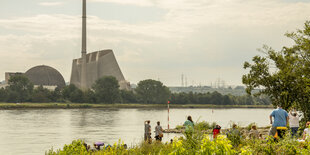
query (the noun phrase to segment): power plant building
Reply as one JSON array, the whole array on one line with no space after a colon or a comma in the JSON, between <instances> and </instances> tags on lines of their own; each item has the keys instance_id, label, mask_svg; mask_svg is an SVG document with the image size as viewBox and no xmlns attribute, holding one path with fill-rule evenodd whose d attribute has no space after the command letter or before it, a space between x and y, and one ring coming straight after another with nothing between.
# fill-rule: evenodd
<instances>
[{"instance_id":1,"label":"power plant building","mask_svg":"<svg viewBox=\"0 0 310 155\"><path fill-rule=\"evenodd\" d=\"M29 80L29 81L35 85L39 86L41 85L47 87L57 87L62 88L66 86L65 81L62 75L55 69L49 66L41 65L39 66L37 66L33 67L24 73L24 77L25 75Z\"/></svg>"},{"instance_id":2,"label":"power plant building","mask_svg":"<svg viewBox=\"0 0 310 155\"><path fill-rule=\"evenodd\" d=\"M86 49L86 0L83 0L83 4L82 27L82 47L81 58L74 59L72 63L72 69L71 73L70 84L74 84L79 88L83 90L90 89L97 79L106 76L114 76L118 81L121 89L126 89L126 90L130 89L130 85L125 79L122 73L114 55L113 51L109 49L90 53L87 54Z\"/></svg>"},{"instance_id":3,"label":"power plant building","mask_svg":"<svg viewBox=\"0 0 310 155\"><path fill-rule=\"evenodd\" d=\"M65 81L63 77L60 72L53 68L49 66L44 65L40 65L31 68L24 73L20 72L6 72L5 75L5 83L0 85L0 88L6 88L4 87L8 86L9 80L11 77L16 76L23 76L27 77L32 84L36 87L41 86L48 89L53 90L58 87L58 88L62 88L66 86Z\"/></svg>"},{"instance_id":4,"label":"power plant building","mask_svg":"<svg viewBox=\"0 0 310 155\"><path fill-rule=\"evenodd\" d=\"M86 55L86 63L85 73L83 73L86 79L84 82L84 87L82 84L82 79L81 79L83 60L82 58L76 59L73 60L72 66L72 70L70 82L80 88L84 88L88 89L92 87L96 80L102 77L107 76L113 76L119 81L120 89L129 89L128 81L127 83L120 69L113 52L112 50L103 50L101 51L94 52L87 54Z\"/></svg>"}]
</instances>

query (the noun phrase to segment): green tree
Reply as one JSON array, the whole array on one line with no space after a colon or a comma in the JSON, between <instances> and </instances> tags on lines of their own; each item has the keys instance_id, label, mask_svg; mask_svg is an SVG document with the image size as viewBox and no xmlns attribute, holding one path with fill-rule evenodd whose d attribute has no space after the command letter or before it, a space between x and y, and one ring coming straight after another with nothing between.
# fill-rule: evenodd
<instances>
[{"instance_id":1,"label":"green tree","mask_svg":"<svg viewBox=\"0 0 310 155\"><path fill-rule=\"evenodd\" d=\"M44 89L42 85L40 85L40 86L34 89L33 92L31 99L32 102L36 102L38 103L40 102L43 103L41 102L45 103L53 101L51 99L51 91L45 88Z\"/></svg>"},{"instance_id":2,"label":"green tree","mask_svg":"<svg viewBox=\"0 0 310 155\"><path fill-rule=\"evenodd\" d=\"M246 87L247 94L252 94L253 89L261 89L258 93L253 94L257 96L265 93L270 99L274 105L280 105L286 110L293 106L297 108L303 112L306 119L309 120L310 118L310 52L310 21L305 22L303 30L297 30L297 32L287 33L286 36L292 39L295 43L292 47L283 47L280 51L276 51L265 45L261 51L266 54L263 56L254 56L252 60L254 63L244 62L244 69L250 69L249 74L243 75L242 80Z\"/></svg>"},{"instance_id":3,"label":"green tree","mask_svg":"<svg viewBox=\"0 0 310 155\"><path fill-rule=\"evenodd\" d=\"M137 94L140 101L144 103L158 104L165 103L166 103L169 98L171 93L169 89L165 86L164 86L162 82L150 79L148 79L139 82L136 89L135 90Z\"/></svg>"},{"instance_id":4,"label":"green tree","mask_svg":"<svg viewBox=\"0 0 310 155\"><path fill-rule=\"evenodd\" d=\"M57 87L53 90L55 91L51 91L51 101L56 102L64 102L62 95L61 89L58 87Z\"/></svg>"},{"instance_id":5,"label":"green tree","mask_svg":"<svg viewBox=\"0 0 310 155\"><path fill-rule=\"evenodd\" d=\"M121 102L124 103L137 103L137 98L133 91L123 90L120 91L121 97Z\"/></svg>"},{"instance_id":6,"label":"green tree","mask_svg":"<svg viewBox=\"0 0 310 155\"><path fill-rule=\"evenodd\" d=\"M8 96L7 92L4 88L0 88L0 102L4 102L7 101L7 96Z\"/></svg>"},{"instance_id":7,"label":"green tree","mask_svg":"<svg viewBox=\"0 0 310 155\"><path fill-rule=\"evenodd\" d=\"M120 87L116 78L112 76L106 76L96 80L96 81L94 85L92 87L94 91L97 101L97 102L104 103L114 103L120 99L120 92L119 87Z\"/></svg>"},{"instance_id":8,"label":"green tree","mask_svg":"<svg viewBox=\"0 0 310 155\"><path fill-rule=\"evenodd\" d=\"M87 103L96 103L96 96L94 92L95 91L93 91L90 89L89 89L85 91L84 94L84 101Z\"/></svg>"},{"instance_id":9,"label":"green tree","mask_svg":"<svg viewBox=\"0 0 310 155\"><path fill-rule=\"evenodd\" d=\"M17 75L11 77L8 82L9 86L6 88L8 92L8 102L21 102L30 101L33 89L33 85L29 80L27 77L21 75Z\"/></svg>"},{"instance_id":10,"label":"green tree","mask_svg":"<svg viewBox=\"0 0 310 155\"><path fill-rule=\"evenodd\" d=\"M76 87L75 85L71 84L69 85L64 87L62 91L62 93L63 99L68 100L71 102L76 103L83 103L84 101L84 96L83 91Z\"/></svg>"},{"instance_id":11,"label":"green tree","mask_svg":"<svg viewBox=\"0 0 310 155\"><path fill-rule=\"evenodd\" d=\"M190 102L188 98L188 94L184 92L179 92L181 93L172 93L171 96L171 102L175 104L190 104Z\"/></svg>"}]
</instances>

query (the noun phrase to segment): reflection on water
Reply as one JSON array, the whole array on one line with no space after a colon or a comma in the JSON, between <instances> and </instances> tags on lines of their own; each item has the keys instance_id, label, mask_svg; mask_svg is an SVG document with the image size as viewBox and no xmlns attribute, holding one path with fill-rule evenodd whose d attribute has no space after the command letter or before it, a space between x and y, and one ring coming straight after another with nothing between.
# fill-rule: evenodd
<instances>
[{"instance_id":1,"label":"reflection on water","mask_svg":"<svg viewBox=\"0 0 310 155\"><path fill-rule=\"evenodd\" d=\"M148 109L61 109L57 110L53 109L45 109L41 110L0 110L0 152L8 154L30 154L28 155L43 154L47 150L53 147L55 149L59 148L75 139L82 139L91 144L97 141L101 141L111 145L121 139L130 146L137 144L143 139L144 127L144 120L151 120L152 131L154 129L157 121L161 121L162 128L167 128L167 110L163 109L156 109L152 110ZM244 126L252 122L256 122L260 126L265 126L269 124L268 119L271 109L212 109L196 109L170 109L170 127L174 127L183 123L188 115L192 116L194 121L206 121L211 122L215 121L223 127L228 127L232 121ZM175 136L181 136L176 134L165 134L162 141L168 141Z\"/></svg>"}]
</instances>

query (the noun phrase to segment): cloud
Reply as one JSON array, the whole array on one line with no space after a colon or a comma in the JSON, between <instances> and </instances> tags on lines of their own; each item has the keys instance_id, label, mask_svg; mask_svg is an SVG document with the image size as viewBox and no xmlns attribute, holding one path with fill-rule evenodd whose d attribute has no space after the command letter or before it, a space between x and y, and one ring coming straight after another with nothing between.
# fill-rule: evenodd
<instances>
[{"instance_id":1,"label":"cloud","mask_svg":"<svg viewBox=\"0 0 310 155\"><path fill-rule=\"evenodd\" d=\"M38 5L43 6L58 6L63 5L63 2L41 2L39 3L38 4Z\"/></svg>"},{"instance_id":2,"label":"cloud","mask_svg":"<svg viewBox=\"0 0 310 155\"><path fill-rule=\"evenodd\" d=\"M130 5L145 6L143 7L148 6L152 6L155 4L152 1L148 0L90 0L90 2L98 2L113 3L125 5Z\"/></svg>"},{"instance_id":3,"label":"cloud","mask_svg":"<svg viewBox=\"0 0 310 155\"><path fill-rule=\"evenodd\" d=\"M233 84L240 84L243 72L242 63L257 54L255 50L265 44L278 48L289 43L282 35L288 31L293 31L297 28L302 28L302 24L310 17L310 3L289 3L278 0L203 0L197 1L187 0L91 0L96 2L114 3L124 5L136 5L142 7L158 7L168 11L157 21L132 24L118 20L108 20L92 15L88 16L88 51L95 51L108 48L113 49L126 78L135 83L146 78L159 78L167 85L178 85L179 74L187 73L189 81L205 81L205 85L219 77ZM81 19L79 15L53 14L40 14L35 16L0 19L0 40L0 51L10 51L0 53L0 61L10 65L10 70L23 69L39 64L44 64L53 66L61 72L68 82L71 71L71 60L80 56ZM0 67L0 73L6 71L6 67ZM13 64L15 60L22 63Z\"/></svg>"}]
</instances>

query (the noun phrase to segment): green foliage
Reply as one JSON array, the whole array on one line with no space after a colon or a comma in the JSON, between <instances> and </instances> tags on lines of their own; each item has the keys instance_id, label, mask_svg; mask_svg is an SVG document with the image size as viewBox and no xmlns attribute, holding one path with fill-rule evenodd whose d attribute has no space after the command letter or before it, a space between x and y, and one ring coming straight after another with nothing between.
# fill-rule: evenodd
<instances>
[{"instance_id":1,"label":"green foliage","mask_svg":"<svg viewBox=\"0 0 310 155\"><path fill-rule=\"evenodd\" d=\"M188 93L173 93L171 96L171 102L175 104L200 104L221 105L267 105L271 104L268 98L269 97L263 96L255 97L248 95L241 96L223 95L217 92L209 93L196 93L190 92Z\"/></svg>"},{"instance_id":2,"label":"green foliage","mask_svg":"<svg viewBox=\"0 0 310 155\"><path fill-rule=\"evenodd\" d=\"M96 103L96 99L97 101L95 93L91 90L89 89L85 91L84 94L84 99L85 103Z\"/></svg>"},{"instance_id":3,"label":"green foliage","mask_svg":"<svg viewBox=\"0 0 310 155\"><path fill-rule=\"evenodd\" d=\"M242 139L240 130L237 128L232 128L227 134L227 138L231 141L232 145L236 147L240 144Z\"/></svg>"},{"instance_id":4,"label":"green foliage","mask_svg":"<svg viewBox=\"0 0 310 155\"><path fill-rule=\"evenodd\" d=\"M166 103L168 100L170 96L170 90L159 81L148 79L149 80L144 80L139 82L137 87L135 90L137 94L138 98L141 102L151 104L155 104Z\"/></svg>"},{"instance_id":5,"label":"green foliage","mask_svg":"<svg viewBox=\"0 0 310 155\"><path fill-rule=\"evenodd\" d=\"M210 124L209 122L203 121L201 122L199 122L195 124L195 129L203 130L207 130L215 128L216 124L215 122L214 122Z\"/></svg>"},{"instance_id":6,"label":"green foliage","mask_svg":"<svg viewBox=\"0 0 310 155\"><path fill-rule=\"evenodd\" d=\"M137 98L133 91L121 90L120 91L122 101L120 102L125 103L137 103Z\"/></svg>"},{"instance_id":7,"label":"green foliage","mask_svg":"<svg viewBox=\"0 0 310 155\"><path fill-rule=\"evenodd\" d=\"M166 104L168 99L170 100L172 104L199 104L222 105L269 105L270 103L269 99L265 96L255 97L249 95L241 96L223 95L217 92L209 93L195 93L191 92L187 93L171 93L166 86L164 86L161 82L153 80L148 80L140 81L140 85L134 90L118 90L119 86L117 80L113 77L105 77L96 81L93 88L83 91L76 87L75 85L71 84L61 89L57 87L55 90L49 90L41 86L34 89L32 85L29 82L27 78L24 77L20 78L12 78L13 81L11 85L5 89L0 89L0 102L30 102L37 103L42 102L47 103L51 102L64 103L70 102L75 103L139 103L162 104ZM20 89L25 84L24 90Z\"/></svg>"},{"instance_id":8,"label":"green foliage","mask_svg":"<svg viewBox=\"0 0 310 155\"><path fill-rule=\"evenodd\" d=\"M274 106L275 105L280 105L287 110L293 106L297 108L303 112L306 120L310 120L310 110L309 106L310 102L310 21L306 21L303 30L297 30L297 32L287 33L286 36L292 39L295 43L292 47L283 47L281 51L276 51L265 45L261 51L261 52L265 53L265 56L254 56L252 60L254 63L244 62L244 69L250 69L249 74L243 75L242 80L246 86L246 90L249 95L256 88L264 88L253 95L265 94L269 96Z\"/></svg>"},{"instance_id":9,"label":"green foliage","mask_svg":"<svg viewBox=\"0 0 310 155\"><path fill-rule=\"evenodd\" d=\"M120 92L119 87L120 87L116 78L112 76L105 76L105 77L98 79L92 87L94 91L97 101L97 102L102 103L114 103L120 99Z\"/></svg>"},{"instance_id":10,"label":"green foliage","mask_svg":"<svg viewBox=\"0 0 310 155\"><path fill-rule=\"evenodd\" d=\"M52 149L45 153L48 155L77 154L99 155L103 154L112 155L121 154L119 155L125 154L129 154L142 155L146 154L163 155L168 155L166 154L173 155L189 154L206 155L220 155L224 154L231 155L235 154L237 151L233 148L228 139L221 136L218 137L217 140L212 141L207 134L202 136L202 137L195 146L190 142L186 139L182 138L177 139L175 138L172 144L166 143L155 142L151 144L146 143L142 143L139 145L131 148L125 149L123 143L118 143L114 144L111 148L99 150L101 151L94 151L96 152L91 151L87 152L81 141L74 141L69 145L65 145L62 150L53 151Z\"/></svg>"},{"instance_id":11,"label":"green foliage","mask_svg":"<svg viewBox=\"0 0 310 155\"><path fill-rule=\"evenodd\" d=\"M33 89L33 84L31 84L31 83L27 77L20 75L15 75L17 76L12 76L9 80L8 84L10 85L6 88L8 93L7 101L10 102L22 102L29 101L31 98L32 93Z\"/></svg>"},{"instance_id":12,"label":"green foliage","mask_svg":"<svg viewBox=\"0 0 310 155\"><path fill-rule=\"evenodd\" d=\"M45 153L48 155L66 155L64 154L68 155L70 154L71 155L84 154L88 154L88 153L84 145L83 146L83 141L79 140L74 140L71 144L67 145L64 146L63 149L60 149L55 152L54 153L53 149L50 150Z\"/></svg>"},{"instance_id":13,"label":"green foliage","mask_svg":"<svg viewBox=\"0 0 310 155\"><path fill-rule=\"evenodd\" d=\"M31 99L32 102L43 103L41 102L45 103L53 101L52 100L52 96L50 95L52 95L51 91L47 89L42 87L43 86L38 86L40 87L35 88L33 92L33 96L32 94Z\"/></svg>"},{"instance_id":14,"label":"green foliage","mask_svg":"<svg viewBox=\"0 0 310 155\"><path fill-rule=\"evenodd\" d=\"M186 128L182 125L177 125L175 128L175 129L180 130Z\"/></svg>"},{"instance_id":15,"label":"green foliage","mask_svg":"<svg viewBox=\"0 0 310 155\"><path fill-rule=\"evenodd\" d=\"M82 90L78 89L75 85L71 84L69 85L64 87L62 91L62 95L65 100L69 100L71 102L81 103L84 102L84 99Z\"/></svg>"},{"instance_id":16,"label":"green foliage","mask_svg":"<svg viewBox=\"0 0 310 155\"><path fill-rule=\"evenodd\" d=\"M51 91L51 100L54 102L64 102L63 99L61 91L62 90L58 87L56 87L54 91Z\"/></svg>"},{"instance_id":17,"label":"green foliage","mask_svg":"<svg viewBox=\"0 0 310 155\"><path fill-rule=\"evenodd\" d=\"M4 88L0 88L0 102L4 102L7 101L8 93Z\"/></svg>"},{"instance_id":18,"label":"green foliage","mask_svg":"<svg viewBox=\"0 0 310 155\"><path fill-rule=\"evenodd\" d=\"M195 130L195 131L192 137L184 138L182 137L178 138L174 138L172 143L168 143L154 142L152 144L144 143L134 146L130 148L124 148L124 144L120 141L114 144L111 148L105 149L98 151L86 151L82 141L78 140L73 142L69 145L65 145L63 148L56 151L50 150L45 153L51 155L73 154L98 155L105 154L109 155L120 154L126 154L142 155L146 154L159 155L178 155L185 154L192 155L190 154L203 155L233 155L237 154L244 155L264 155L262 154L277 155L287 154L289 155L293 154L302 155L310 153L310 141L303 142L299 142L295 139L291 138L290 134L286 134L284 138L276 142L271 138L269 137L265 139L249 139L241 138L237 145L236 145L228 138L220 134L216 139L211 139L210 135L204 134L199 130Z\"/></svg>"}]
</instances>

